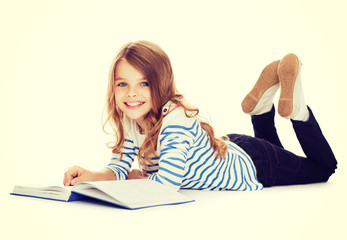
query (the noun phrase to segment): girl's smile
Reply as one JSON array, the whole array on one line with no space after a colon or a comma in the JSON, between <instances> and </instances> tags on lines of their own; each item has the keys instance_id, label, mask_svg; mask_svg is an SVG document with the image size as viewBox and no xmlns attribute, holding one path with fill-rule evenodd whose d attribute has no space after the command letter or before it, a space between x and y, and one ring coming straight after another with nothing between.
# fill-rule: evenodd
<instances>
[{"instance_id":1,"label":"girl's smile","mask_svg":"<svg viewBox=\"0 0 347 240\"><path fill-rule=\"evenodd\" d=\"M115 72L115 99L117 107L128 117L135 120L140 127L144 129L144 125L143 120L146 114L150 112L152 108L152 104L151 95L149 84L147 80L143 74L135 68L127 61L123 59L124 60L120 60L116 67Z\"/></svg>"},{"instance_id":2,"label":"girl's smile","mask_svg":"<svg viewBox=\"0 0 347 240\"><path fill-rule=\"evenodd\" d=\"M146 103L144 102L136 101L134 102L124 102L124 104L125 104L127 108L132 109L137 109L143 105L144 104Z\"/></svg>"}]
</instances>

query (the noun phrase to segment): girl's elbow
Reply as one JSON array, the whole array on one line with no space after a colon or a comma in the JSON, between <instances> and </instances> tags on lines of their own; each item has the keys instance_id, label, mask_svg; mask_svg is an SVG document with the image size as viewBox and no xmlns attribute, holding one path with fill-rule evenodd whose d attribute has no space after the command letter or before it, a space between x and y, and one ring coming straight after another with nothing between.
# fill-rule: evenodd
<instances>
[{"instance_id":1,"label":"girl's elbow","mask_svg":"<svg viewBox=\"0 0 347 240\"><path fill-rule=\"evenodd\" d=\"M168 179L163 178L156 174L153 175L148 178L151 180L152 180L156 181L162 184L175 191L179 191L180 189L181 183L170 181L166 180Z\"/></svg>"}]
</instances>

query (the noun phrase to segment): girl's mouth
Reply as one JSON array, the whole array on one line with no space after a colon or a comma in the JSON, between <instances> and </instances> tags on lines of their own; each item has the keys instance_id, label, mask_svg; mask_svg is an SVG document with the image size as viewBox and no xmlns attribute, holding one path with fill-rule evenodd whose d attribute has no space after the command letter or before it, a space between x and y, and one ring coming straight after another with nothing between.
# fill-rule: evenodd
<instances>
[{"instance_id":1,"label":"girl's mouth","mask_svg":"<svg viewBox=\"0 0 347 240\"><path fill-rule=\"evenodd\" d=\"M133 102L124 102L125 106L130 109L135 109L141 107L145 102L140 101L137 101Z\"/></svg>"}]
</instances>

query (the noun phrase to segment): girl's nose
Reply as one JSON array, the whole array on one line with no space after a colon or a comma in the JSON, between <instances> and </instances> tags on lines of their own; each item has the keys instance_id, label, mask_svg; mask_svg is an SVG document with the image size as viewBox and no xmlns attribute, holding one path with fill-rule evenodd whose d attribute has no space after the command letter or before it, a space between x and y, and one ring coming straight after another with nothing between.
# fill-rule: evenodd
<instances>
[{"instance_id":1,"label":"girl's nose","mask_svg":"<svg viewBox=\"0 0 347 240\"><path fill-rule=\"evenodd\" d=\"M136 97L137 95L135 89L131 88L133 89L130 89L128 93L128 97Z\"/></svg>"}]
</instances>

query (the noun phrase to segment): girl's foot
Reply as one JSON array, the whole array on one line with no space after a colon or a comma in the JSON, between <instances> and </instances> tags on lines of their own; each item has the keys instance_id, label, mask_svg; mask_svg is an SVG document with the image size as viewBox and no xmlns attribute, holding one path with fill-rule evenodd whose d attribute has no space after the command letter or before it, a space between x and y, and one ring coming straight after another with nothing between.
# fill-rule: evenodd
<instances>
[{"instance_id":1,"label":"girl's foot","mask_svg":"<svg viewBox=\"0 0 347 240\"><path fill-rule=\"evenodd\" d=\"M295 120L305 121L309 118L309 113L306 105L304 101L304 97L302 88L301 83L301 62L295 54L288 54L281 60L278 66L278 75L281 87L281 91L278 106L278 112L281 116L285 118L289 118Z\"/></svg>"},{"instance_id":2,"label":"girl's foot","mask_svg":"<svg viewBox=\"0 0 347 240\"><path fill-rule=\"evenodd\" d=\"M251 115L259 115L268 112L272 109L274 96L280 85L279 80L277 73L278 66L280 61L274 61L268 65L264 68L252 90L249 92L242 102L241 106L244 112Z\"/></svg>"}]
</instances>

